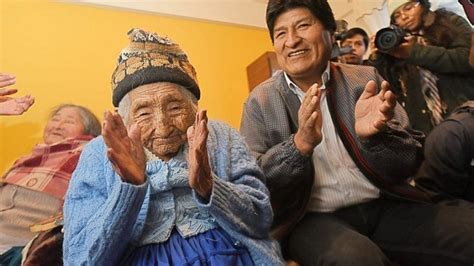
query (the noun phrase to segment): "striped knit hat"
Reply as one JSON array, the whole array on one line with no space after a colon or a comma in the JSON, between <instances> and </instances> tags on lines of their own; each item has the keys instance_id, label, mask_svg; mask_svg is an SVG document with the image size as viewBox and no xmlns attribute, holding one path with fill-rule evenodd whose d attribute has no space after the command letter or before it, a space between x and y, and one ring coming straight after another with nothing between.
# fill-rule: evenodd
<instances>
[{"instance_id":1,"label":"striped knit hat","mask_svg":"<svg viewBox=\"0 0 474 266\"><path fill-rule=\"evenodd\" d=\"M117 66L112 75L113 105L117 107L124 96L130 91L142 85L159 82L169 82L176 83L187 89L199 99L200 97L200 92L194 68L188 60L187 56L176 43L169 39L161 37L155 33L151 33L135 27L128 32L130 43L127 47L122 50L119 56Z\"/></svg>"}]
</instances>

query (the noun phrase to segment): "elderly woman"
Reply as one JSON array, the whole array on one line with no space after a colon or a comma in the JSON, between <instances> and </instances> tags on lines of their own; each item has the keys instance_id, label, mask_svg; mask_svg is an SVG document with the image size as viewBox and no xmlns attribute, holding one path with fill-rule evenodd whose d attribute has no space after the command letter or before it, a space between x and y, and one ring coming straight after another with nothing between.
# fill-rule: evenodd
<instances>
[{"instance_id":1,"label":"elderly woman","mask_svg":"<svg viewBox=\"0 0 474 266\"><path fill-rule=\"evenodd\" d=\"M454 109L465 101L474 99L474 71L469 64L469 53L471 46L471 27L465 19L445 9L439 9L435 11L430 11L430 4L428 0L390 1L390 6L394 7L391 17L391 23L397 25L410 35L405 41L395 48L381 55L380 50L371 56L377 68L393 87L401 91L399 100L406 109L413 128L427 133L451 113Z\"/></svg>"},{"instance_id":2,"label":"elderly woman","mask_svg":"<svg viewBox=\"0 0 474 266\"><path fill-rule=\"evenodd\" d=\"M197 101L200 95L194 69L179 46L168 39L137 29L128 32L132 43L120 54L118 65L112 77L114 106L118 106L119 114L106 113L102 137L91 142L84 150L66 198L65 219L64 262L70 265L282 265L277 243L268 237L272 216L268 192L261 180L262 174L237 132L226 125L218 122L208 122L205 111L197 111Z\"/></svg>"},{"instance_id":3,"label":"elderly woman","mask_svg":"<svg viewBox=\"0 0 474 266\"><path fill-rule=\"evenodd\" d=\"M101 126L97 118L87 109L81 106L70 104L63 104L53 110L44 130L43 137L44 143L36 145L31 153L17 160L1 179L0 186L0 265L8 264L6 259L15 257L20 248L12 247L22 247L34 237L35 233L30 231L30 226L41 222L61 212L66 191L73 171L77 163L83 146L94 137L100 134Z\"/></svg>"}]
</instances>

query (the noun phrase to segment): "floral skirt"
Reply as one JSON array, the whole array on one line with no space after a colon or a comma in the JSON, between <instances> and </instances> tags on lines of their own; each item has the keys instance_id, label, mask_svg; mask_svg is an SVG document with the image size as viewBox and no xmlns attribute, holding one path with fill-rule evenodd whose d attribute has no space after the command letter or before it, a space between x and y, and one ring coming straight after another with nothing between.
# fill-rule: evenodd
<instances>
[{"instance_id":1,"label":"floral skirt","mask_svg":"<svg viewBox=\"0 0 474 266\"><path fill-rule=\"evenodd\" d=\"M249 253L245 246L234 240L221 228L215 228L188 238L184 238L174 229L171 234L170 238L165 242L157 244L150 244L138 248L133 252L124 265L150 266L153 265L182 265L191 266L218 265L241 266L254 265Z\"/></svg>"}]
</instances>

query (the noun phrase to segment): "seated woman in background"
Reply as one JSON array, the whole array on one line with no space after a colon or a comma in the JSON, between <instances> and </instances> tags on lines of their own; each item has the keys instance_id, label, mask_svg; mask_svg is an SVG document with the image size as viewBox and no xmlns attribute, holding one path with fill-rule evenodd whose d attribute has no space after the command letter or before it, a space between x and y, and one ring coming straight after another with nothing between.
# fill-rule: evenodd
<instances>
[{"instance_id":1,"label":"seated woman in background","mask_svg":"<svg viewBox=\"0 0 474 266\"><path fill-rule=\"evenodd\" d=\"M200 93L194 68L189 62L185 53L169 39L137 29L128 32L132 43L120 55L118 65L112 77L114 106L118 106L119 114L106 112L102 136L86 145L74 174L66 198L64 213L65 222L64 251L64 261L67 265L282 265L277 242L270 239L269 232L273 217L268 191L261 179L262 173L238 133L224 123L208 121L205 111L197 111L197 103Z\"/></svg>"},{"instance_id":2,"label":"seated woman in background","mask_svg":"<svg viewBox=\"0 0 474 266\"><path fill-rule=\"evenodd\" d=\"M21 248L36 235L30 231L30 226L36 224L61 212L66 191L73 171L75 167L84 144L100 134L101 124L91 111L81 106L70 104L63 104L53 110L43 132L43 144L37 144L29 155L19 158L1 179L0 186L0 265L11 263L15 265L12 261L19 258Z\"/></svg>"}]
</instances>

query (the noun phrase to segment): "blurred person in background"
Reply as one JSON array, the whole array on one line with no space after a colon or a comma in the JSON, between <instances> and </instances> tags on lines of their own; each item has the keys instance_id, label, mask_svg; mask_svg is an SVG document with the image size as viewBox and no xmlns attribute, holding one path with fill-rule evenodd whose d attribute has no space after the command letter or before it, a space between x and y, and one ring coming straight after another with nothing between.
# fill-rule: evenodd
<instances>
[{"instance_id":1,"label":"blurred person in background","mask_svg":"<svg viewBox=\"0 0 474 266\"><path fill-rule=\"evenodd\" d=\"M84 145L89 141L100 134L101 130L100 122L92 112L85 107L73 104L62 104L55 108L51 113L43 132L43 143L36 145L30 154L19 158L3 176L0 185L0 265L18 265L21 258L21 249L37 234L30 231L30 226L37 224L61 213L65 195L72 173L75 168Z\"/></svg>"},{"instance_id":2,"label":"blurred person in background","mask_svg":"<svg viewBox=\"0 0 474 266\"><path fill-rule=\"evenodd\" d=\"M340 62L349 64L362 65L367 64L365 59L364 61L364 56L368 49L369 39L368 35L364 29L356 27L350 29L345 33L343 35L340 41L342 47L352 46L352 52L348 54L342 55L340 58Z\"/></svg>"},{"instance_id":3,"label":"blurred person in background","mask_svg":"<svg viewBox=\"0 0 474 266\"><path fill-rule=\"evenodd\" d=\"M430 192L434 201L441 202L448 201L452 204L458 199L474 202L474 101L469 101L456 108L450 116L431 131L425 142L424 152L425 158L416 176L415 180L416 186L425 189Z\"/></svg>"}]
</instances>

